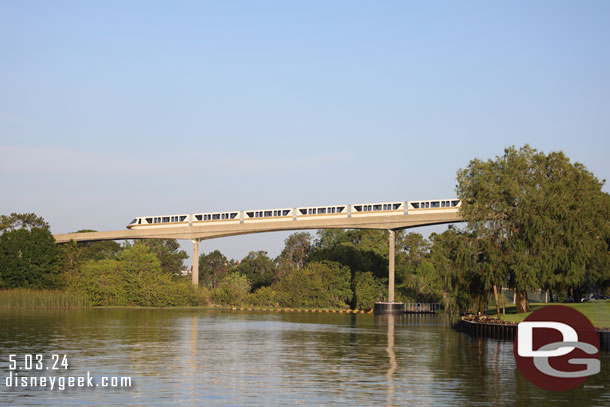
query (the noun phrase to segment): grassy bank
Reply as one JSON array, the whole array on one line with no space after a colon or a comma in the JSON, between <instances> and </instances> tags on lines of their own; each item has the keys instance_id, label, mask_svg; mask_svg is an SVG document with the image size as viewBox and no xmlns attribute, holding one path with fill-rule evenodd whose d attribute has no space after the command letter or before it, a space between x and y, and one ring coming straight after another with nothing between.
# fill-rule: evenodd
<instances>
[{"instance_id":1,"label":"grassy bank","mask_svg":"<svg viewBox=\"0 0 610 407\"><path fill-rule=\"evenodd\" d=\"M602 328L610 328L610 300L582 303L563 303L559 304L531 303L530 308L532 312L534 311L539 308L549 305L563 305L577 310L584 314L591 321L595 327ZM517 314L515 305L506 306L506 315L502 315L502 308L501 311L501 319L504 320L514 322L522 322L531 312ZM496 316L496 308L495 307L487 309L486 314L490 316Z\"/></svg>"},{"instance_id":2,"label":"grassy bank","mask_svg":"<svg viewBox=\"0 0 610 407\"><path fill-rule=\"evenodd\" d=\"M4 290L0 290L0 308L5 309L45 308L61 308L65 309L74 308L85 308L89 306L89 302L85 296L79 295L71 292L58 290L44 290L20 288Z\"/></svg>"}]
</instances>

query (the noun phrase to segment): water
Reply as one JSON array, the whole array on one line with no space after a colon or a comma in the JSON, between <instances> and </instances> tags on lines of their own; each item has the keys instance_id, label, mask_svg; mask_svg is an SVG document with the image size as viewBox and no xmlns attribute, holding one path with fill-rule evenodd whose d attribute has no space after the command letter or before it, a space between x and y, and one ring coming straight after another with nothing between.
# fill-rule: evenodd
<instances>
[{"instance_id":1,"label":"water","mask_svg":"<svg viewBox=\"0 0 610 407\"><path fill-rule=\"evenodd\" d=\"M375 317L370 315L144 309L93 309L82 311L0 311L0 405L36 406L105 405L170 406L217 405L435 405L606 406L610 405L610 354L602 352L601 373L590 378L580 387L566 392L554 393L541 390L528 383L516 369L511 343L487 339L473 339L452 329L442 316L414 315ZM129 376L133 380L131 388L68 388L64 389L5 387L5 379L9 374L9 354L17 354L17 365L24 368L24 354L43 354L43 372L17 370L18 375L76 376L90 373L97 383L104 376ZM54 354L67 355L69 370L49 371L47 362Z\"/></svg>"}]
</instances>

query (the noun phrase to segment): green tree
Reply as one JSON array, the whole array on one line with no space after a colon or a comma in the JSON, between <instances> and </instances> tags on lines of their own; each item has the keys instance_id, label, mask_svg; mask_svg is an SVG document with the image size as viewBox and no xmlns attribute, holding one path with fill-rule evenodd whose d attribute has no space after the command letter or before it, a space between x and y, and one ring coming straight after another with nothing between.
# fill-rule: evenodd
<instances>
[{"instance_id":1,"label":"green tree","mask_svg":"<svg viewBox=\"0 0 610 407\"><path fill-rule=\"evenodd\" d=\"M19 229L32 230L30 229L37 228L48 229L49 227L48 223L42 218L33 213L26 213L22 214L16 213L11 213L9 216L3 215L0 216L0 232L11 231Z\"/></svg>"},{"instance_id":2,"label":"green tree","mask_svg":"<svg viewBox=\"0 0 610 407\"><path fill-rule=\"evenodd\" d=\"M143 239L138 242L146 246L156 255L160 262L162 271L172 276L181 276L181 273L184 267L184 260L188 258L188 254L183 250L180 249L180 245L176 239Z\"/></svg>"},{"instance_id":3,"label":"green tree","mask_svg":"<svg viewBox=\"0 0 610 407\"><path fill-rule=\"evenodd\" d=\"M233 261L229 262L225 256L218 250L215 250L207 254L201 254L199 260L199 279L204 287L216 288L223 279L229 274L231 269L235 267Z\"/></svg>"},{"instance_id":4,"label":"green tree","mask_svg":"<svg viewBox=\"0 0 610 407\"><path fill-rule=\"evenodd\" d=\"M271 285L276 273L276 265L268 256L266 251L252 251L235 267L235 272L246 276L252 285L252 289L256 290L259 287Z\"/></svg>"},{"instance_id":5,"label":"green tree","mask_svg":"<svg viewBox=\"0 0 610 407\"><path fill-rule=\"evenodd\" d=\"M122 248L120 244L114 241L102 241L76 242L72 240L59 246L62 255L63 261L62 267L65 272L72 272L77 269L88 260L116 259ZM95 230L87 230L78 230L76 233L91 232L95 232Z\"/></svg>"},{"instance_id":6,"label":"green tree","mask_svg":"<svg viewBox=\"0 0 610 407\"><path fill-rule=\"evenodd\" d=\"M382 300L384 296L387 296L387 290L379 279L378 279L370 272L357 272L353 281L353 290L354 296L353 303L356 309L372 309L375 302Z\"/></svg>"},{"instance_id":7,"label":"green tree","mask_svg":"<svg viewBox=\"0 0 610 407\"><path fill-rule=\"evenodd\" d=\"M485 293L485 287L481 273L481 267L477 266L477 259L476 250L472 248L473 235L456 229L451 226L441 234L432 233L430 237L432 243L430 259L442 281L441 287L446 291L445 309L454 314L462 313L468 310L473 312L484 311L486 302Z\"/></svg>"},{"instance_id":8,"label":"green tree","mask_svg":"<svg viewBox=\"0 0 610 407\"><path fill-rule=\"evenodd\" d=\"M37 288L53 288L60 287L63 283L59 274L59 266L60 252L51 233L43 219L31 214L13 214L9 217L3 216L2 220L4 233L0 237L0 282L6 288L26 287Z\"/></svg>"},{"instance_id":9,"label":"green tree","mask_svg":"<svg viewBox=\"0 0 610 407\"><path fill-rule=\"evenodd\" d=\"M85 262L78 273L73 273L68 276L69 288L88 297L89 301L94 305L169 306L203 305L209 303L206 290L196 290L190 283L173 279L170 274L162 272L160 260L150 251L149 247L143 244L136 243L135 245L124 249L116 259L89 260Z\"/></svg>"},{"instance_id":10,"label":"green tree","mask_svg":"<svg viewBox=\"0 0 610 407\"><path fill-rule=\"evenodd\" d=\"M320 262L310 262L302 269L295 269L274 284L272 288L277 294L278 302L283 306L324 307L346 307L351 300L353 295L350 284L351 280L351 273L349 268L336 262L324 261Z\"/></svg>"},{"instance_id":11,"label":"green tree","mask_svg":"<svg viewBox=\"0 0 610 407\"><path fill-rule=\"evenodd\" d=\"M480 242L480 246L485 249L486 285L496 287L508 280L516 290L518 312L528 311L527 290L542 288L577 289L589 280L603 280L606 270L608 247L606 239L610 232L609 218L610 208L608 195L601 191L603 184L580 163L573 163L561 152L554 152L547 155L526 145L519 149L512 147L505 149L504 154L488 161L472 160L465 169L458 171L457 193L462 202L461 212L470 230Z\"/></svg>"},{"instance_id":12,"label":"green tree","mask_svg":"<svg viewBox=\"0 0 610 407\"><path fill-rule=\"evenodd\" d=\"M304 267L307 258L312 248L312 242L311 244L312 236L306 232L298 232L290 235L284 242L285 246L280 255L280 259L300 269Z\"/></svg>"},{"instance_id":13,"label":"green tree","mask_svg":"<svg viewBox=\"0 0 610 407\"><path fill-rule=\"evenodd\" d=\"M234 272L225 277L225 278L212 293L212 298L215 303L234 305L239 305L243 304L251 290L251 284L247 277L241 274Z\"/></svg>"}]
</instances>

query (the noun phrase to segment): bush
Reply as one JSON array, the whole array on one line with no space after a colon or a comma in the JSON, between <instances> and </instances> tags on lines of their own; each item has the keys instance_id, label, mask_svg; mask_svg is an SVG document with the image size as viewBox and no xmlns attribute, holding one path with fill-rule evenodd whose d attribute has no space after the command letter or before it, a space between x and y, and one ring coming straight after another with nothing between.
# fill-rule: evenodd
<instances>
[{"instance_id":1,"label":"bush","mask_svg":"<svg viewBox=\"0 0 610 407\"><path fill-rule=\"evenodd\" d=\"M351 273L349 267L331 261L311 262L303 270L295 269L271 286L277 294L278 301L281 306L302 307L328 307L345 308L351 300L353 293L350 286Z\"/></svg>"},{"instance_id":2,"label":"bush","mask_svg":"<svg viewBox=\"0 0 610 407\"><path fill-rule=\"evenodd\" d=\"M250 304L254 306L279 306L278 299L278 293L271 287L261 287L253 293L248 296L247 301Z\"/></svg>"},{"instance_id":3,"label":"bush","mask_svg":"<svg viewBox=\"0 0 610 407\"><path fill-rule=\"evenodd\" d=\"M212 291L212 299L214 303L221 304L234 305L243 304L250 291L251 285L248 278L238 273L230 273L219 285L219 286Z\"/></svg>"},{"instance_id":4,"label":"bush","mask_svg":"<svg viewBox=\"0 0 610 407\"><path fill-rule=\"evenodd\" d=\"M92 305L101 306L122 306L126 305L143 306L175 306L208 305L210 297L208 291L195 288L189 282L182 280L175 280L168 274L162 272L160 263L156 256L146 246L137 244L120 252L118 260L88 261L81 267L80 271L69 274L68 279L70 290L83 295L89 300Z\"/></svg>"}]
</instances>

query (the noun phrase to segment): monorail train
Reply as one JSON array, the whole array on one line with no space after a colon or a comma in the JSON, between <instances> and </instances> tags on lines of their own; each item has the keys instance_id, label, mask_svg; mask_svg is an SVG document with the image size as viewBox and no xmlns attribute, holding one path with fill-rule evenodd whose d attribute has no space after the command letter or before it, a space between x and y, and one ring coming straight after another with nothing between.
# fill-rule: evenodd
<instances>
[{"instance_id":1,"label":"monorail train","mask_svg":"<svg viewBox=\"0 0 610 407\"><path fill-rule=\"evenodd\" d=\"M337 218L388 215L399 215L446 212L456 212L461 205L461 200L454 199L372 203L337 205L253 210L210 212L187 214L136 217L126 228L131 229L142 229L149 227L199 226L218 222L224 224L234 224L255 222L288 221L295 221L309 219Z\"/></svg>"}]
</instances>

